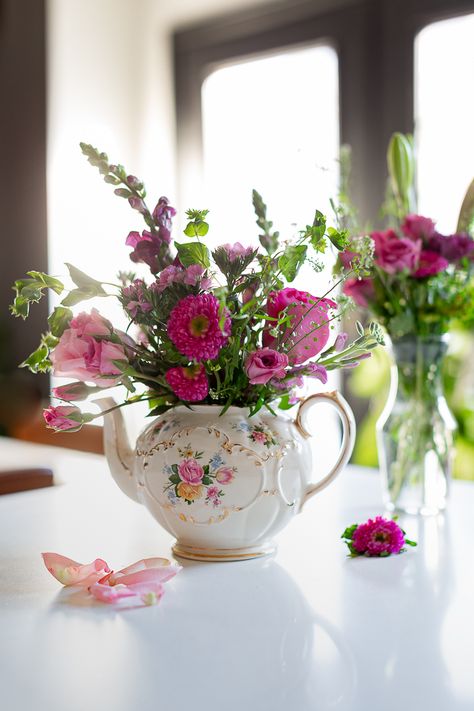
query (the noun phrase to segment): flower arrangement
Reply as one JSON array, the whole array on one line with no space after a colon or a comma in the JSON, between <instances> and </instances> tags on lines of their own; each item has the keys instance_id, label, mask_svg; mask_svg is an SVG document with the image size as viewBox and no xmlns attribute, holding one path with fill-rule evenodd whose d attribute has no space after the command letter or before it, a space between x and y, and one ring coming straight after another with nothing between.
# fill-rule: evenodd
<instances>
[{"instance_id":1,"label":"flower arrangement","mask_svg":"<svg viewBox=\"0 0 474 711\"><path fill-rule=\"evenodd\" d=\"M446 235L440 234L431 218L414 214L416 207L414 192L415 161L410 137L394 133L388 151L388 163L390 178L390 195L384 208L391 220L388 230L370 232L374 254L373 272L367 277L350 277L345 282L343 290L358 306L368 310L386 329L393 341L410 334L429 336L446 333L454 319L461 321L470 320L474 317L474 286L471 278L474 271L474 238L461 228L456 234ZM340 266L343 274L350 270L353 259L357 257L357 244L354 243L340 254Z\"/></svg>"},{"instance_id":2,"label":"flower arrangement","mask_svg":"<svg viewBox=\"0 0 474 711\"><path fill-rule=\"evenodd\" d=\"M341 334L329 345L331 329L343 311L329 295L341 279L320 297L291 286L304 262L310 262L318 272L323 268L318 256L332 246L339 251L348 247L348 232L340 226L330 227L321 212L316 211L313 221L291 241L282 241L268 217L265 203L255 190L252 198L260 231L258 247L224 243L210 251L205 242L209 229L208 210L188 209L183 239L171 241L172 222L177 212L163 196L152 211L147 207L144 183L119 165L110 164L107 155L86 144L80 144L86 158L144 220L147 229L131 232L126 239L132 263L147 265L151 276L148 280L130 271L119 273L116 284L106 284L67 264L73 287L69 290L55 277L34 270L15 284L16 297L11 309L15 316L27 318L31 304L39 301L48 288L64 298L48 318L49 331L43 335L39 348L22 363L34 372L49 372L75 381L54 389L53 396L66 403L46 409L44 415L48 426L58 430L75 431L99 415L81 412L76 402L121 383L129 392L121 405L147 399L153 416L176 406L197 403L220 405L222 414L231 405L248 407L252 416L264 406L275 415L275 406L286 410L296 402L295 388L301 386L305 377L326 382L328 370L353 367L383 340L378 326L360 327L357 338L348 345L346 334ZM118 299L130 323L126 333L118 329L95 309L74 314L72 308L93 297ZM357 258L348 274L362 276L367 272L366 258Z\"/></svg>"}]
</instances>

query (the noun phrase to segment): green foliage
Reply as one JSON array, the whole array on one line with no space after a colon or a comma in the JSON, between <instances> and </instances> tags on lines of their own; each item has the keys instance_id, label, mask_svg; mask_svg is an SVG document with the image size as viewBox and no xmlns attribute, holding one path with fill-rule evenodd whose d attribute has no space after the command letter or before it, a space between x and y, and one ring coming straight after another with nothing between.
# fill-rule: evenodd
<instances>
[{"instance_id":1,"label":"green foliage","mask_svg":"<svg viewBox=\"0 0 474 711\"><path fill-rule=\"evenodd\" d=\"M278 266L281 272L287 281L289 282L293 282L305 260L307 251L307 245L288 245L278 262Z\"/></svg>"},{"instance_id":2,"label":"green foliage","mask_svg":"<svg viewBox=\"0 0 474 711\"><path fill-rule=\"evenodd\" d=\"M103 297L108 296L107 292L102 288L102 283L90 277L80 270L70 264L66 263L68 269L72 280L76 284L77 288L70 291L68 295L61 302L63 306L68 307L73 306L85 300L97 297Z\"/></svg>"},{"instance_id":3,"label":"green foliage","mask_svg":"<svg viewBox=\"0 0 474 711\"><path fill-rule=\"evenodd\" d=\"M17 280L13 287L16 293L14 302L10 307L10 311L14 316L26 319L29 313L30 304L39 302L44 294L45 289L51 288L55 293L60 294L64 288L63 284L57 279L42 272L34 271L30 271L26 274L31 278Z\"/></svg>"},{"instance_id":4,"label":"green foliage","mask_svg":"<svg viewBox=\"0 0 474 711\"><path fill-rule=\"evenodd\" d=\"M57 306L47 319L52 333L55 337L60 338L63 333L69 326L69 324L73 316L73 313L70 309L63 306Z\"/></svg>"},{"instance_id":5,"label":"green foliage","mask_svg":"<svg viewBox=\"0 0 474 711\"><path fill-rule=\"evenodd\" d=\"M273 230L272 232L273 222L267 219L267 207L259 193L254 189L252 192L252 199L255 213L257 217L256 223L263 233L259 235L259 240L261 244L270 256L274 254L277 250L279 245L279 232Z\"/></svg>"},{"instance_id":6,"label":"green foliage","mask_svg":"<svg viewBox=\"0 0 474 711\"><path fill-rule=\"evenodd\" d=\"M184 267L188 267L194 264L198 264L205 268L210 267L210 262L209 251L206 246L198 242L186 244L179 244L175 242L175 246L181 263Z\"/></svg>"},{"instance_id":7,"label":"green foliage","mask_svg":"<svg viewBox=\"0 0 474 711\"><path fill-rule=\"evenodd\" d=\"M209 230L209 225L205 220L209 210L197 210L191 209L186 211L186 215L190 221L188 223L184 231L184 234L189 237L195 237L197 238L206 236Z\"/></svg>"}]
</instances>

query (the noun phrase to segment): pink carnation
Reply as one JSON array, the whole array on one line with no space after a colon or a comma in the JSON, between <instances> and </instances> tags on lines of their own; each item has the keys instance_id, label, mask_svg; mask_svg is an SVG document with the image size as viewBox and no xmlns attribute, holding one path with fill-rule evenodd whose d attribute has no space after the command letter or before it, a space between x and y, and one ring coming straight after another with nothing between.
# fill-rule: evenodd
<instances>
[{"instance_id":1,"label":"pink carnation","mask_svg":"<svg viewBox=\"0 0 474 711\"><path fill-rule=\"evenodd\" d=\"M43 416L48 427L60 431L76 431L82 428L82 419L80 410L74 406L58 406L48 408L43 411ZM70 415L75 415L79 419L72 419Z\"/></svg>"},{"instance_id":2,"label":"pink carnation","mask_svg":"<svg viewBox=\"0 0 474 711\"><path fill-rule=\"evenodd\" d=\"M375 298L375 292L373 280L368 278L352 278L345 281L343 288L343 293L347 296L351 297L355 303L357 305L364 308L368 307L370 302Z\"/></svg>"},{"instance_id":3,"label":"pink carnation","mask_svg":"<svg viewBox=\"0 0 474 711\"><path fill-rule=\"evenodd\" d=\"M184 401L194 402L204 400L208 393L209 387L204 365L200 364L195 366L185 367L178 366L168 370L165 377L172 390L178 398Z\"/></svg>"},{"instance_id":4,"label":"pink carnation","mask_svg":"<svg viewBox=\"0 0 474 711\"><path fill-rule=\"evenodd\" d=\"M391 229L384 232L372 232L371 236L375 244L375 261L377 265L387 273L392 274L405 270L413 271L417 263L421 248L421 240L414 240L407 238L401 238Z\"/></svg>"},{"instance_id":5,"label":"pink carnation","mask_svg":"<svg viewBox=\"0 0 474 711\"><path fill-rule=\"evenodd\" d=\"M437 253L427 250L423 250L420 255L420 256L416 271L412 274L416 278L422 278L434 275L444 270L449 266L449 262L444 257Z\"/></svg>"},{"instance_id":6,"label":"pink carnation","mask_svg":"<svg viewBox=\"0 0 474 711\"><path fill-rule=\"evenodd\" d=\"M169 318L167 331L169 337L179 352L193 359L199 360L216 358L223 346L227 343L231 330L230 312L225 308L222 315L219 300L212 294L206 293L198 295L190 295L181 300L172 310ZM224 322L222 328L219 323L224 315Z\"/></svg>"},{"instance_id":7,"label":"pink carnation","mask_svg":"<svg viewBox=\"0 0 474 711\"><path fill-rule=\"evenodd\" d=\"M69 328L65 330L50 356L53 367L53 374L62 377L71 377L84 382L92 382L101 387L108 387L118 384L122 371L115 365L114 361L127 361L127 356L123 345L104 340L96 340L93 335L107 335L111 332L106 322L94 308L90 314L82 313L71 321Z\"/></svg>"},{"instance_id":8,"label":"pink carnation","mask_svg":"<svg viewBox=\"0 0 474 711\"><path fill-rule=\"evenodd\" d=\"M413 214L408 214L405 218L401 226L402 231L405 236L413 240L419 240L421 239L425 241L429 240L435 233L435 223L429 218Z\"/></svg>"},{"instance_id":9,"label":"pink carnation","mask_svg":"<svg viewBox=\"0 0 474 711\"><path fill-rule=\"evenodd\" d=\"M280 336L280 341L285 347L290 363L295 364L302 363L318 354L328 342L330 333L329 324L329 310L337 307L336 303L330 299L320 298L293 288L285 288L277 292L271 292L267 304L267 312L270 317L279 318L284 312L290 317L290 325L282 325L283 332ZM276 339L267 330L262 338L265 346L272 346Z\"/></svg>"},{"instance_id":10,"label":"pink carnation","mask_svg":"<svg viewBox=\"0 0 474 711\"><path fill-rule=\"evenodd\" d=\"M287 355L278 352L270 348L263 348L249 354L245 363L245 370L251 384L265 384L274 377L280 379L285 377L286 373L285 369L288 365L289 360Z\"/></svg>"},{"instance_id":11,"label":"pink carnation","mask_svg":"<svg viewBox=\"0 0 474 711\"><path fill-rule=\"evenodd\" d=\"M382 556L400 552L405 544L405 538L402 530L395 521L378 516L373 519L369 519L366 523L358 525L352 536L352 544L357 553L369 556Z\"/></svg>"}]
</instances>

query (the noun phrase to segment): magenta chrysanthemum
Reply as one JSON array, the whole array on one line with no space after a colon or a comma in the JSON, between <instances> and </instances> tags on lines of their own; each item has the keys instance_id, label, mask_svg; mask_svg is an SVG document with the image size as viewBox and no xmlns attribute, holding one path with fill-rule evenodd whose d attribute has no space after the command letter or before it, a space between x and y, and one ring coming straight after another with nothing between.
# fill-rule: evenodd
<instances>
[{"instance_id":1,"label":"magenta chrysanthemum","mask_svg":"<svg viewBox=\"0 0 474 711\"><path fill-rule=\"evenodd\" d=\"M169 337L180 353L197 360L205 360L215 358L223 346L227 343L230 333L231 324L228 310L224 307L224 322L222 328L219 324L222 317L219 301L214 295L206 293L199 295L189 295L180 301L171 312L167 330Z\"/></svg>"},{"instance_id":2,"label":"magenta chrysanthemum","mask_svg":"<svg viewBox=\"0 0 474 711\"><path fill-rule=\"evenodd\" d=\"M209 388L207 377L204 366L201 364L188 367L175 367L168 370L165 376L166 380L177 397L184 401L194 402L203 400L207 396Z\"/></svg>"},{"instance_id":3,"label":"magenta chrysanthemum","mask_svg":"<svg viewBox=\"0 0 474 711\"><path fill-rule=\"evenodd\" d=\"M406 543L404 534L402 530L395 521L378 516L374 519L370 519L365 523L358 525L352 536L352 543L354 548L357 553L369 556L384 556L400 552Z\"/></svg>"}]
</instances>

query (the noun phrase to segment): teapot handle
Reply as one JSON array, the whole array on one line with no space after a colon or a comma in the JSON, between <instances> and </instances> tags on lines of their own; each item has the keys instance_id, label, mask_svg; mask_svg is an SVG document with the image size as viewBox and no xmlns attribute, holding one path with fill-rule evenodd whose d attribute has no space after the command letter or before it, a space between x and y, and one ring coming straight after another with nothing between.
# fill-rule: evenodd
<instances>
[{"instance_id":1,"label":"teapot handle","mask_svg":"<svg viewBox=\"0 0 474 711\"><path fill-rule=\"evenodd\" d=\"M330 484L346 465L352 453L355 441L355 431L356 429L354 415L349 405L342 395L335 391L326 393L318 393L311 395L301 402L296 417L295 424L301 435L305 438L309 438L311 436L306 427L308 411L316 404L322 402L329 403L339 414L343 428L341 445L337 461L328 474L315 484L310 484L304 492L300 508L300 510L310 498Z\"/></svg>"}]
</instances>

